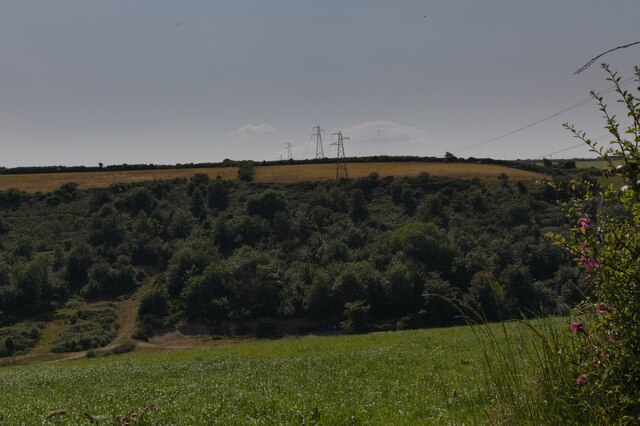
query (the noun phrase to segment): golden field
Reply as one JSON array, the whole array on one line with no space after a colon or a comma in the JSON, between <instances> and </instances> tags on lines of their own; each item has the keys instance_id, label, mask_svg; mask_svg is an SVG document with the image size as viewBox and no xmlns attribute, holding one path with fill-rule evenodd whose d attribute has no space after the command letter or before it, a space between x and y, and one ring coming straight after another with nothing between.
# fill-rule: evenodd
<instances>
[{"instance_id":1,"label":"golden field","mask_svg":"<svg viewBox=\"0 0 640 426\"><path fill-rule=\"evenodd\" d=\"M66 183L75 182L81 189L107 187L114 183L127 182L139 182L155 180L164 180L182 177L189 178L197 173L205 173L214 178L219 175L222 179L237 180L237 167L218 167L216 168L196 168L128 171L106 171L67 173L0 175L0 190L14 188L33 193L40 191L47 192L54 190ZM494 179L503 172L512 179L521 180L535 180L545 178L542 174L491 164L447 163L405 162L372 162L370 163L348 163L349 178L363 177L373 172L379 173L380 177L388 176L409 177L424 172L437 176L445 176L464 179L478 178L483 179ZM336 179L336 164L305 164L298 165L256 166L254 170L254 182L290 183Z\"/></svg>"}]
</instances>

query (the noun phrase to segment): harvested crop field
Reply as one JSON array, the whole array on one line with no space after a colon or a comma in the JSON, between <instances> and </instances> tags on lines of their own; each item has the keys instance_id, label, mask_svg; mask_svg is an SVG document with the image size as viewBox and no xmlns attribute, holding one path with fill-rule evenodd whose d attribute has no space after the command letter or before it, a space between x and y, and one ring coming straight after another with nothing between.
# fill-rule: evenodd
<instances>
[{"instance_id":1,"label":"harvested crop field","mask_svg":"<svg viewBox=\"0 0 640 426\"><path fill-rule=\"evenodd\" d=\"M237 167L219 167L217 168L196 168L128 171L110 171L65 173L0 175L0 189L16 188L28 192L46 192L54 190L66 183L75 182L81 189L106 187L114 183L172 179L181 177L188 178L197 173L205 173L214 178L218 175L224 179L237 179ZM356 178L366 176L374 171L383 176L414 176L422 172L426 172L432 175L466 179L476 178L485 179L494 179L503 172L512 179L529 180L544 179L544 175L523 170L491 164L451 163L403 162L374 162L370 163L348 163L349 177ZM336 175L336 164L297 164L299 165L255 166L254 182L294 183L298 182L334 179Z\"/></svg>"}]
</instances>

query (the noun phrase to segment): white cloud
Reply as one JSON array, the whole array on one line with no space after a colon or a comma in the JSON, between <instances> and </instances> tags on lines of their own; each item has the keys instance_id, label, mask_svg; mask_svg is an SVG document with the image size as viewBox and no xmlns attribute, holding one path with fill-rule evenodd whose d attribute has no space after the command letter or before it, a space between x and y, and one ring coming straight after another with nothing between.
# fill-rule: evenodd
<instances>
[{"instance_id":1,"label":"white cloud","mask_svg":"<svg viewBox=\"0 0 640 426\"><path fill-rule=\"evenodd\" d=\"M263 123L255 125L251 123L249 123L230 133L233 135L240 136L263 135L277 132L277 129L273 126L267 123Z\"/></svg>"},{"instance_id":2,"label":"white cloud","mask_svg":"<svg viewBox=\"0 0 640 426\"><path fill-rule=\"evenodd\" d=\"M384 144L427 144L427 139L425 131L415 127L407 126L391 121L370 121L351 126L343 130L344 135L351 137L351 142L367 144L377 143Z\"/></svg>"}]
</instances>

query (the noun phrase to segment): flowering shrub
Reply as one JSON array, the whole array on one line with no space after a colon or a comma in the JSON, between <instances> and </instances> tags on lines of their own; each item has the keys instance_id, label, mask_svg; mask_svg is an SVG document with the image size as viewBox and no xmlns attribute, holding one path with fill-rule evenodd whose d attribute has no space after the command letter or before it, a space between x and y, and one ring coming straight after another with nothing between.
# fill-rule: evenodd
<instances>
[{"instance_id":1,"label":"flowering shrub","mask_svg":"<svg viewBox=\"0 0 640 426\"><path fill-rule=\"evenodd\" d=\"M603 114L611 140L609 145L600 146L572 126L564 125L609 164L604 176L615 177L616 184L604 188L595 186L588 187L585 195L574 201L568 212L575 224L569 236L553 235L555 242L569 250L584 273L584 300L574 311L572 350L567 354L574 378L574 389L563 389L570 406L590 411L592 420L604 423L640 424L640 150L640 97L625 89L620 77L603 64L609 80L614 84L621 103L627 114L628 123L620 123L610 111L601 95L591 92ZM634 82L640 85L640 68L636 67Z\"/></svg>"}]
</instances>

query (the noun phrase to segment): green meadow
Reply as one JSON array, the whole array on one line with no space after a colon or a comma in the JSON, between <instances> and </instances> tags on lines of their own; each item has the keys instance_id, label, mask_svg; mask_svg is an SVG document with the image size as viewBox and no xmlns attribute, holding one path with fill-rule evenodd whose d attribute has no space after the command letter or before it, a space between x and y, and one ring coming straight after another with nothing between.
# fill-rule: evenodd
<instances>
[{"instance_id":1,"label":"green meadow","mask_svg":"<svg viewBox=\"0 0 640 426\"><path fill-rule=\"evenodd\" d=\"M576 168L589 168L604 169L609 167L609 163L604 160L600 159L596 159L592 160L582 160L576 161ZM621 160L613 160L613 164L616 165L622 164Z\"/></svg>"},{"instance_id":2,"label":"green meadow","mask_svg":"<svg viewBox=\"0 0 640 426\"><path fill-rule=\"evenodd\" d=\"M483 373L481 344L470 326L437 329L376 333L364 335L318 337L312 336L272 340L222 341L220 345L206 348L168 352L137 352L117 356L50 363L35 363L0 367L0 415L7 424L78 424L91 420L105 424L124 423L123 416L143 414L142 424L427 424L485 422L491 399ZM488 344L505 345L504 337L493 337ZM491 325L499 336L499 325Z\"/></svg>"}]
</instances>

